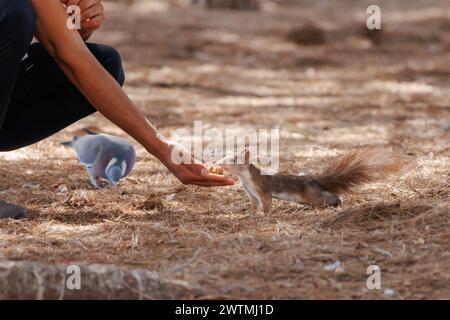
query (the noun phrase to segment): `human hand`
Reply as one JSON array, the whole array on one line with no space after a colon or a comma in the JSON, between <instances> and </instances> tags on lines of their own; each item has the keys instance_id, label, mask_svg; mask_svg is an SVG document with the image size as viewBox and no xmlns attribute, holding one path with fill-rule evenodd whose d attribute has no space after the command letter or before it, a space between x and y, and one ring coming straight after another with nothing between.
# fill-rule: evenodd
<instances>
[{"instance_id":1,"label":"human hand","mask_svg":"<svg viewBox=\"0 0 450 320\"><path fill-rule=\"evenodd\" d=\"M87 40L93 32L99 29L102 25L105 22L106 18L103 5L101 0L61 0L62 3L67 6L71 6L74 5L80 8L81 17L80 18L81 28L79 32L83 39Z\"/></svg>"},{"instance_id":2,"label":"human hand","mask_svg":"<svg viewBox=\"0 0 450 320\"><path fill-rule=\"evenodd\" d=\"M233 185L234 181L227 177L210 173L205 166L194 159L186 148L179 144L169 141L164 141L162 145L158 148L159 150L157 156L164 165L178 178L181 183L189 185L190 184L199 186L210 187ZM183 159L183 160L180 164L178 159ZM174 159L174 155L178 160Z\"/></svg>"}]
</instances>

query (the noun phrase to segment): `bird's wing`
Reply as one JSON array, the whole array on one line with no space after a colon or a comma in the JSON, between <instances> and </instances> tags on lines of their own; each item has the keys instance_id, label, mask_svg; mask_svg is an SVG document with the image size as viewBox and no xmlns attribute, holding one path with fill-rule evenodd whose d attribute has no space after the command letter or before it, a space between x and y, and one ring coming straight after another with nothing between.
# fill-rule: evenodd
<instances>
[{"instance_id":1,"label":"bird's wing","mask_svg":"<svg viewBox=\"0 0 450 320\"><path fill-rule=\"evenodd\" d=\"M136 156L134 148L131 145L131 147L128 151L127 149L126 160L126 168L125 172L123 176L127 176L130 173L134 166L136 161Z\"/></svg>"},{"instance_id":2,"label":"bird's wing","mask_svg":"<svg viewBox=\"0 0 450 320\"><path fill-rule=\"evenodd\" d=\"M118 147L123 148L127 148L132 147L132 144L127 140L121 137L114 136L107 134L100 134L112 144Z\"/></svg>"},{"instance_id":3,"label":"bird's wing","mask_svg":"<svg viewBox=\"0 0 450 320\"><path fill-rule=\"evenodd\" d=\"M73 146L78 157L81 163L89 167L93 165L101 149L103 149L105 143L105 139L99 135L86 135L81 137L74 142Z\"/></svg>"},{"instance_id":4,"label":"bird's wing","mask_svg":"<svg viewBox=\"0 0 450 320\"><path fill-rule=\"evenodd\" d=\"M126 163L126 167L123 176L127 176L130 173L134 166L136 161L136 155L135 150L132 144L125 139L116 136L104 135L110 141L110 145L112 152L116 155L121 155L117 157Z\"/></svg>"}]
</instances>

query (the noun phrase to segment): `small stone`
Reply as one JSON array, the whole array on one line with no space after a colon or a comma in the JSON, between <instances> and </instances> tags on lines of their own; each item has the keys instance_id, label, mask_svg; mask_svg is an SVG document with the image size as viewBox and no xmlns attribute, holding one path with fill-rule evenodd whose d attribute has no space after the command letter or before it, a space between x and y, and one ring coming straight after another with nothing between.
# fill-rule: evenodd
<instances>
[{"instance_id":1,"label":"small stone","mask_svg":"<svg viewBox=\"0 0 450 320\"><path fill-rule=\"evenodd\" d=\"M313 68L308 68L305 73L306 73L307 78L308 77L312 77L316 76L316 70Z\"/></svg>"},{"instance_id":2,"label":"small stone","mask_svg":"<svg viewBox=\"0 0 450 320\"><path fill-rule=\"evenodd\" d=\"M342 267L339 267L335 269L335 273L340 274L344 273L345 271L346 270Z\"/></svg>"},{"instance_id":3,"label":"small stone","mask_svg":"<svg viewBox=\"0 0 450 320\"><path fill-rule=\"evenodd\" d=\"M176 196L176 194L169 194L171 195L167 195L166 198L167 201L171 201L175 200Z\"/></svg>"},{"instance_id":4,"label":"small stone","mask_svg":"<svg viewBox=\"0 0 450 320\"><path fill-rule=\"evenodd\" d=\"M63 184L62 184L58 186L58 193L67 193L68 191L68 189L67 185Z\"/></svg>"},{"instance_id":5,"label":"small stone","mask_svg":"<svg viewBox=\"0 0 450 320\"><path fill-rule=\"evenodd\" d=\"M22 184L22 188L38 189L41 185L39 184L27 183L23 185Z\"/></svg>"},{"instance_id":6,"label":"small stone","mask_svg":"<svg viewBox=\"0 0 450 320\"><path fill-rule=\"evenodd\" d=\"M341 267L341 262L338 260L333 263L329 264L324 267L324 270L329 271L334 271L340 267Z\"/></svg>"},{"instance_id":7,"label":"small stone","mask_svg":"<svg viewBox=\"0 0 450 320\"><path fill-rule=\"evenodd\" d=\"M325 31L320 27L312 23L308 23L302 26L292 29L287 35L287 39L299 45L321 45L326 43L326 38Z\"/></svg>"},{"instance_id":8,"label":"small stone","mask_svg":"<svg viewBox=\"0 0 450 320\"><path fill-rule=\"evenodd\" d=\"M394 294L396 294L394 289L390 288L386 288L384 291L384 295L388 297L392 297L396 295Z\"/></svg>"}]
</instances>

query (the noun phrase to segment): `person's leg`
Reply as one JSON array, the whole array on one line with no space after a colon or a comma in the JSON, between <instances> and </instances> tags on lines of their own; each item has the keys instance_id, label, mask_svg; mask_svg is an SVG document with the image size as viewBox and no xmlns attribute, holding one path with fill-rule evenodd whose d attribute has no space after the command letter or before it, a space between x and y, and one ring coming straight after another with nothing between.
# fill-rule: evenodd
<instances>
[{"instance_id":1,"label":"person's leg","mask_svg":"<svg viewBox=\"0 0 450 320\"><path fill-rule=\"evenodd\" d=\"M10 103L13 90L22 59L28 49L33 37L35 26L35 16L30 1L28 0L19 1L15 0L0 0L0 128L1 128ZM0 218L26 218L27 212L23 207L6 203L0 199Z\"/></svg>"},{"instance_id":2,"label":"person's leg","mask_svg":"<svg viewBox=\"0 0 450 320\"><path fill-rule=\"evenodd\" d=\"M68 79L54 60L39 43L34 43L28 51L28 58L22 62L6 116L3 125L0 129L0 151L14 150L34 143L48 137L79 120L97 111ZM113 47L88 43L88 47L91 52L103 66L116 80L121 86L124 82L124 73L119 53Z\"/></svg>"},{"instance_id":3,"label":"person's leg","mask_svg":"<svg viewBox=\"0 0 450 320\"><path fill-rule=\"evenodd\" d=\"M35 29L35 18L33 9L29 0L18 1L4 0L0 0L0 129L8 108L13 90L15 84L21 61L29 47L32 40Z\"/></svg>"},{"instance_id":4,"label":"person's leg","mask_svg":"<svg viewBox=\"0 0 450 320\"><path fill-rule=\"evenodd\" d=\"M28 51L28 58L22 61L13 92L3 123L0 129L0 151L12 150L29 145L48 137L75 122L97 111L70 82L56 63L40 44L33 44ZM88 48L109 73L114 77L119 84L123 85L125 78L120 56L116 50L109 46L94 44L87 44ZM26 217L26 211L23 207L0 202L0 218L21 218Z\"/></svg>"}]
</instances>

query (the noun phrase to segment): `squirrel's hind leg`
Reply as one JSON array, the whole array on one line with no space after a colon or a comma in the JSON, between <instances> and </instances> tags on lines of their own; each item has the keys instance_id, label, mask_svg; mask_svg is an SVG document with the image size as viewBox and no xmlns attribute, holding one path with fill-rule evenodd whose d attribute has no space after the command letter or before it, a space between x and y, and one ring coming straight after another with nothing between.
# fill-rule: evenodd
<instances>
[{"instance_id":1,"label":"squirrel's hind leg","mask_svg":"<svg viewBox=\"0 0 450 320\"><path fill-rule=\"evenodd\" d=\"M341 201L337 195L331 192L327 191L321 191L312 204L315 207L324 207L329 206L336 207L341 205Z\"/></svg>"},{"instance_id":2,"label":"squirrel's hind leg","mask_svg":"<svg viewBox=\"0 0 450 320\"><path fill-rule=\"evenodd\" d=\"M265 214L269 214L272 210L272 197L271 193L267 194L264 194L264 196L262 200L262 209Z\"/></svg>"}]
</instances>

